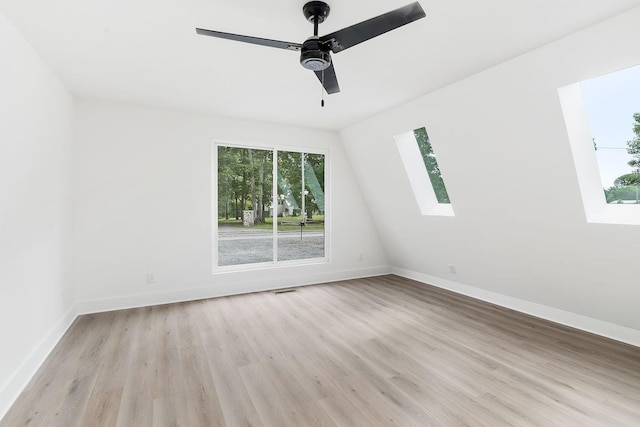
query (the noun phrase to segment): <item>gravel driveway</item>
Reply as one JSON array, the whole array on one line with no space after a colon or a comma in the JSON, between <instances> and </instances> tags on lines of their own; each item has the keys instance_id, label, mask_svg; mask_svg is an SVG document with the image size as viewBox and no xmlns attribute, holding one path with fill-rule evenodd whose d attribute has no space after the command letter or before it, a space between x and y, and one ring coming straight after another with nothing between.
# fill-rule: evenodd
<instances>
[{"instance_id":1,"label":"gravel driveway","mask_svg":"<svg viewBox=\"0 0 640 427\"><path fill-rule=\"evenodd\" d=\"M269 230L242 229L236 228L231 230L221 229L218 234L218 265L222 266L266 262L271 262L273 258L273 233ZM320 258L324 256L324 231L302 231L302 241L300 232L287 231L278 233L278 261L295 260L299 259Z\"/></svg>"}]
</instances>

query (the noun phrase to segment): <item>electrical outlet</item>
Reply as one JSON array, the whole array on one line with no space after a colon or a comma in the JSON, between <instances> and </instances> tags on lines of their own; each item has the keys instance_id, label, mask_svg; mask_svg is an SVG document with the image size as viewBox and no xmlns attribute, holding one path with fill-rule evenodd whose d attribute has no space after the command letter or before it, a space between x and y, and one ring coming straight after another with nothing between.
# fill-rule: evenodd
<instances>
[{"instance_id":1,"label":"electrical outlet","mask_svg":"<svg viewBox=\"0 0 640 427\"><path fill-rule=\"evenodd\" d=\"M152 272L148 272L147 275L147 283L155 283L155 274Z\"/></svg>"},{"instance_id":2,"label":"electrical outlet","mask_svg":"<svg viewBox=\"0 0 640 427\"><path fill-rule=\"evenodd\" d=\"M457 274L457 271L455 266L453 265L448 265L449 272L452 274Z\"/></svg>"}]
</instances>

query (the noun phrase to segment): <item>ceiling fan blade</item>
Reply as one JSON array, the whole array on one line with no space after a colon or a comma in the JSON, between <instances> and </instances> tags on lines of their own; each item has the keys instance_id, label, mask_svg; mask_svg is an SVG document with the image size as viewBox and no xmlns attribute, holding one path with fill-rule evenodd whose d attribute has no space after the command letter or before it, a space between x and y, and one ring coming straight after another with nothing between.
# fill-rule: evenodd
<instances>
[{"instance_id":1,"label":"ceiling fan blade","mask_svg":"<svg viewBox=\"0 0 640 427\"><path fill-rule=\"evenodd\" d=\"M324 70L320 71L315 71L316 75L322 84L328 94L338 93L340 90L337 79L334 67L332 62L329 67Z\"/></svg>"},{"instance_id":2,"label":"ceiling fan blade","mask_svg":"<svg viewBox=\"0 0 640 427\"><path fill-rule=\"evenodd\" d=\"M336 53L407 24L419 19L424 18L426 14L418 2L413 3L381 15L351 26L320 37L320 41L329 44L331 50Z\"/></svg>"},{"instance_id":3,"label":"ceiling fan blade","mask_svg":"<svg viewBox=\"0 0 640 427\"><path fill-rule=\"evenodd\" d=\"M255 37L235 34L211 30L196 28L197 34L214 37L237 41L259 45L272 47L290 50L299 51L302 46L301 44L275 40Z\"/></svg>"}]
</instances>

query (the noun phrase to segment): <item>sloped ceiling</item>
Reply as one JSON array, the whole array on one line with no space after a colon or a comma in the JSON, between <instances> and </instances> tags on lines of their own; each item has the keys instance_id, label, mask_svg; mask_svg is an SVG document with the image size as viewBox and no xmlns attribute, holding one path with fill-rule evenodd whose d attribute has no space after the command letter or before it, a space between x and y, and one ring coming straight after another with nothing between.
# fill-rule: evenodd
<instances>
[{"instance_id":1,"label":"sloped ceiling","mask_svg":"<svg viewBox=\"0 0 640 427\"><path fill-rule=\"evenodd\" d=\"M639 5L640 0L543 0L526 2L509 0L421 0L427 18L335 55L334 62L342 92L326 97L326 108L320 108L321 87L315 76L299 65L297 53L195 35L194 27L200 27L301 43L313 32L301 11L304 0L246 0L242 1L202 0L169 1L165 0L0 0L0 7L75 96L111 100L233 117L337 130L540 46ZM405 5L409 0L357 0L339 2L329 1L332 13L319 30L322 35Z\"/></svg>"}]
</instances>

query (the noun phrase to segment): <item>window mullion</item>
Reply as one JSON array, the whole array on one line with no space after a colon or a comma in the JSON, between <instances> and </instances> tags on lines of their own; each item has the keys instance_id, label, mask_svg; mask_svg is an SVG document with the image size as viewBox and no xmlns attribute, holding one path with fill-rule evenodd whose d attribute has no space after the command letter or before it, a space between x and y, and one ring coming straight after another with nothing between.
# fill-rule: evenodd
<instances>
[{"instance_id":1,"label":"window mullion","mask_svg":"<svg viewBox=\"0 0 640 427\"><path fill-rule=\"evenodd\" d=\"M278 202L278 150L274 149L273 151L272 172L272 204L273 208L272 210L273 214L272 221L273 225L272 229L273 233L273 262L277 264L278 256L278 207L279 209Z\"/></svg>"}]
</instances>

